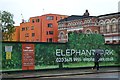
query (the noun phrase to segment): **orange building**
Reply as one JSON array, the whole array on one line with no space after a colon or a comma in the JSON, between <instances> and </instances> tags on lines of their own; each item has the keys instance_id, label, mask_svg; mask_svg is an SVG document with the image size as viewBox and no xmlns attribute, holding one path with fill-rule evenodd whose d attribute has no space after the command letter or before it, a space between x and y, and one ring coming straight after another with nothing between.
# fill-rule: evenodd
<instances>
[{"instance_id":1,"label":"orange building","mask_svg":"<svg viewBox=\"0 0 120 80\"><path fill-rule=\"evenodd\" d=\"M58 42L58 24L57 22L62 19L66 18L68 16L63 15L53 14L45 14L45 15L33 17L30 18L28 22L22 21L24 22L20 23L20 41L33 42Z\"/></svg>"},{"instance_id":2,"label":"orange building","mask_svg":"<svg viewBox=\"0 0 120 80\"><path fill-rule=\"evenodd\" d=\"M15 31L12 38L13 40L11 41L20 41L20 26L15 26Z\"/></svg>"}]
</instances>

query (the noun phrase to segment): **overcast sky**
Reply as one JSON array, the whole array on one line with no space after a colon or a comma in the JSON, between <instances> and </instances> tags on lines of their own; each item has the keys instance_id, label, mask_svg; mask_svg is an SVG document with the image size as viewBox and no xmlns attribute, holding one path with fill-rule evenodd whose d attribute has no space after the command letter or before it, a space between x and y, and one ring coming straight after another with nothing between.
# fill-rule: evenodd
<instances>
[{"instance_id":1,"label":"overcast sky","mask_svg":"<svg viewBox=\"0 0 120 80\"><path fill-rule=\"evenodd\" d=\"M23 14L24 19L28 20L30 17L39 16L45 14L51 13L55 14L70 15L83 15L83 13L84 13L86 9L88 9L91 16L96 16L106 14L118 12L118 3L120 0L0 0L0 10L2 10L3 12L3 10L11 12L13 15L14 13L14 20L16 24L14 25L20 25L21 20L22 18L21 14Z\"/></svg>"}]
</instances>

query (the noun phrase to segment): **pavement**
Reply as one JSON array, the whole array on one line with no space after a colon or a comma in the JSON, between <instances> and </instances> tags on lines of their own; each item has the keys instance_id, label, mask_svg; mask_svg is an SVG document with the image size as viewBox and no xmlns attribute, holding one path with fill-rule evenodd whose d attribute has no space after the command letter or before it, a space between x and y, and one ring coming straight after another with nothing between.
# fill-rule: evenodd
<instances>
[{"instance_id":1,"label":"pavement","mask_svg":"<svg viewBox=\"0 0 120 80\"><path fill-rule=\"evenodd\" d=\"M61 69L57 70L48 70L44 71L46 70L42 71L43 70L32 71L28 72L30 71L24 72L19 72L17 73L18 72L14 73L3 73L2 76L3 80L6 79L4 80L9 79L7 80L13 79L11 80L16 79L23 79L32 78L47 77L63 76L81 75L94 74L103 73L107 73L120 72L120 68L112 67L109 68L109 67L105 68L100 68L100 70L99 71L95 70L90 69L92 68L88 69L63 69L59 70Z\"/></svg>"}]
</instances>

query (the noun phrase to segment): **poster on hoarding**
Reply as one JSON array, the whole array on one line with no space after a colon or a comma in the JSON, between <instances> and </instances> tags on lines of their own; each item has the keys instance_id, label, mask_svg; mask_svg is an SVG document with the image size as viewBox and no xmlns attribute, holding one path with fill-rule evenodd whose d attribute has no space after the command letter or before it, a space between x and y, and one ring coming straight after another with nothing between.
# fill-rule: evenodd
<instances>
[{"instance_id":1,"label":"poster on hoarding","mask_svg":"<svg viewBox=\"0 0 120 80\"><path fill-rule=\"evenodd\" d=\"M34 64L34 44L22 44L22 70L33 70L35 65Z\"/></svg>"},{"instance_id":2,"label":"poster on hoarding","mask_svg":"<svg viewBox=\"0 0 120 80\"><path fill-rule=\"evenodd\" d=\"M11 59L11 52L6 52L6 60Z\"/></svg>"},{"instance_id":3,"label":"poster on hoarding","mask_svg":"<svg viewBox=\"0 0 120 80\"><path fill-rule=\"evenodd\" d=\"M12 48L14 47L10 46L5 46L5 52L12 52Z\"/></svg>"},{"instance_id":4,"label":"poster on hoarding","mask_svg":"<svg viewBox=\"0 0 120 80\"><path fill-rule=\"evenodd\" d=\"M11 59L11 54L13 46L5 46L6 57L6 61L7 60Z\"/></svg>"}]
</instances>

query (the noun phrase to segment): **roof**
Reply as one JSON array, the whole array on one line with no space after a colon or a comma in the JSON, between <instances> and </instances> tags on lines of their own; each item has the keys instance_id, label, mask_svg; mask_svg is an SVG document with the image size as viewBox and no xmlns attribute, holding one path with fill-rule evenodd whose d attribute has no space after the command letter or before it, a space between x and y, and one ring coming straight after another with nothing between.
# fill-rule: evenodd
<instances>
[{"instance_id":1,"label":"roof","mask_svg":"<svg viewBox=\"0 0 120 80\"><path fill-rule=\"evenodd\" d=\"M68 16L68 17L63 19L57 22L69 21L79 19L90 18L95 17L93 18L100 17L101 17L113 15L120 15L120 12L115 12L117 13L103 14L105 15L93 16L87 16L75 15Z\"/></svg>"},{"instance_id":2,"label":"roof","mask_svg":"<svg viewBox=\"0 0 120 80\"><path fill-rule=\"evenodd\" d=\"M59 21L57 22L68 21L79 19L90 18L95 17L97 16L86 16L74 15L70 15L72 16L68 16L67 18L62 19Z\"/></svg>"},{"instance_id":3,"label":"roof","mask_svg":"<svg viewBox=\"0 0 120 80\"><path fill-rule=\"evenodd\" d=\"M32 18L38 18L42 16L47 16L52 15L63 16L67 16L67 15L55 14L50 13L48 14L44 14L39 16L29 17Z\"/></svg>"},{"instance_id":4,"label":"roof","mask_svg":"<svg viewBox=\"0 0 120 80\"><path fill-rule=\"evenodd\" d=\"M44 14L40 16L52 15L64 16L69 16L67 15L57 14L51 13L47 13L49 14Z\"/></svg>"},{"instance_id":5,"label":"roof","mask_svg":"<svg viewBox=\"0 0 120 80\"><path fill-rule=\"evenodd\" d=\"M118 15L119 14L120 16L120 12L115 12L117 13L113 13L101 15L97 16L100 17L113 15Z\"/></svg>"}]
</instances>

